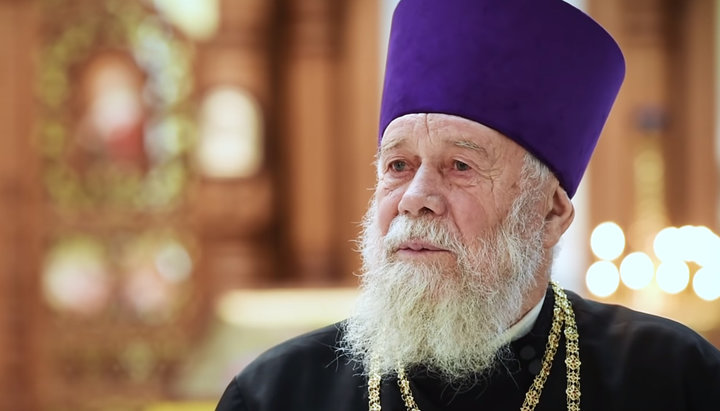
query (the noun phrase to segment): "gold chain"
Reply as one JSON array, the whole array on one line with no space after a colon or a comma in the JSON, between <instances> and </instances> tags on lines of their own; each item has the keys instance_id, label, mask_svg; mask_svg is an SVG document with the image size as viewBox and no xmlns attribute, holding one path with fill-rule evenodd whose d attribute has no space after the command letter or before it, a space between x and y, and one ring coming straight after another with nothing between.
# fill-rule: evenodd
<instances>
[{"instance_id":1,"label":"gold chain","mask_svg":"<svg viewBox=\"0 0 720 411\"><path fill-rule=\"evenodd\" d=\"M567 410L572 411L580 411L580 363L578 337L579 337L574 314L571 304L561 287L554 280L551 284L555 297L555 302L553 310L553 319L540 372L536 376L525 397L521 411L533 411L538 403L545 383L549 375L561 336L561 332L564 323L564 333L566 341L566 348L567 386L566 390L567 402ZM381 378L375 367L371 366L368 386L370 411L381 411L380 396L380 386ZM398 376L398 383L402 398L408 411L420 411L412 395L409 381L406 376L404 369L400 368L397 372Z\"/></svg>"}]
</instances>

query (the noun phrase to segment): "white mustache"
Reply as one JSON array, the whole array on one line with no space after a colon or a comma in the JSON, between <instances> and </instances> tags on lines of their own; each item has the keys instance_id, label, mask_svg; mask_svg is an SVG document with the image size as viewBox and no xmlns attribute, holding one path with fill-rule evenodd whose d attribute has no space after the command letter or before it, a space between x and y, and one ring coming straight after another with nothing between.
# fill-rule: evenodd
<instances>
[{"instance_id":1,"label":"white mustache","mask_svg":"<svg viewBox=\"0 0 720 411\"><path fill-rule=\"evenodd\" d=\"M392 221L388 231L383 239L384 249L389 253L393 253L397 251L405 244L412 242L421 242L436 248L458 253L463 245L458 235L453 233L442 223L436 219L424 219L411 218L404 215L399 215Z\"/></svg>"}]
</instances>

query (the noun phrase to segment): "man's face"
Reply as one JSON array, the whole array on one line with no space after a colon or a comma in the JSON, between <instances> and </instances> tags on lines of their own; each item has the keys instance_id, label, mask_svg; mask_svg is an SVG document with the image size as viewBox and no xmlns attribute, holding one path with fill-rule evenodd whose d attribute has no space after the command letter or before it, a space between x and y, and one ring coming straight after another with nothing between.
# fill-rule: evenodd
<instances>
[{"instance_id":1,"label":"man's face","mask_svg":"<svg viewBox=\"0 0 720 411\"><path fill-rule=\"evenodd\" d=\"M520 193L519 185L525 152L523 148L494 130L478 123L455 116L440 114L412 114L398 118L389 125L382 141L378 164L379 180L376 190L376 199L378 207L377 222L382 236L387 234L394 219L399 216L411 218L424 217L442 220L445 226L466 245L473 245L476 239L486 237L503 221L513 201ZM441 262L455 259L448 251L419 240L399 244L397 250L391 250L396 258L409 261Z\"/></svg>"},{"instance_id":2,"label":"man's face","mask_svg":"<svg viewBox=\"0 0 720 411\"><path fill-rule=\"evenodd\" d=\"M548 179L537 176L531 179L522 177L525 153L519 146L485 126L454 116L434 114L407 115L391 123L384 137L379 158L379 179L375 197L365 217L360 244L364 263L361 292L355 312L345 324L344 345L351 356L363 362L366 370L372 357L380 373L391 373L395 367L424 364L453 381L490 369L505 344L502 334L528 307L524 307L527 293L539 287L541 295L545 285L536 281L546 262L543 240L545 225L542 208Z\"/></svg>"}]
</instances>

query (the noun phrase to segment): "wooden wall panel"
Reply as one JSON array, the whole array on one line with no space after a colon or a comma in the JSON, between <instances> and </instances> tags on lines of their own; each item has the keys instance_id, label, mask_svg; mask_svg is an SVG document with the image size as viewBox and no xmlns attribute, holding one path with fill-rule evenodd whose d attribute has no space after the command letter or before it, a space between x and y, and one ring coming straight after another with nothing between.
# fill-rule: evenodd
<instances>
[{"instance_id":1,"label":"wooden wall panel","mask_svg":"<svg viewBox=\"0 0 720 411\"><path fill-rule=\"evenodd\" d=\"M374 178L372 163L375 149L379 99L378 34L378 4L374 1L295 0L289 2L286 58L281 64L285 73L283 107L279 115L283 125L280 137L288 163L286 167L288 198L285 208L287 215L292 262L289 266L289 277L308 284L332 284L354 282L352 273L358 270L359 261L352 242L358 234L358 224L366 208Z\"/></svg>"},{"instance_id":2,"label":"wooden wall panel","mask_svg":"<svg viewBox=\"0 0 720 411\"><path fill-rule=\"evenodd\" d=\"M354 283L358 278L353 275L359 272L361 261L354 242L360 231L360 223L372 195L376 174L373 161L376 154L381 86L380 45L379 2L363 0L348 0L342 18L343 36L340 51L341 66L339 94L340 105L343 109L336 127L339 141L337 157L344 166L338 182L338 190L340 210L338 217L340 254L342 258L341 270L344 281Z\"/></svg>"},{"instance_id":3,"label":"wooden wall panel","mask_svg":"<svg viewBox=\"0 0 720 411\"><path fill-rule=\"evenodd\" d=\"M668 51L671 74L668 79L668 85L672 97L669 102L671 113L668 135L664 142L664 151L667 167L666 180L668 188L666 197L672 223L676 225L695 224L709 225L715 232L720 232L720 224L717 220L718 212L719 176L715 144L715 77L714 56L715 46L714 31L716 2L707 0L691 0L679 2L670 2L667 11L671 25L668 29Z\"/></svg>"},{"instance_id":4,"label":"wooden wall panel","mask_svg":"<svg viewBox=\"0 0 720 411\"><path fill-rule=\"evenodd\" d=\"M36 20L33 2L0 2L0 396L3 400L3 407L15 410L36 410L36 387L38 364L42 360L37 349L37 326L41 315L38 298L38 238L39 218L37 185L33 183L37 178L37 162L32 153L33 69L33 45L35 40Z\"/></svg>"}]
</instances>

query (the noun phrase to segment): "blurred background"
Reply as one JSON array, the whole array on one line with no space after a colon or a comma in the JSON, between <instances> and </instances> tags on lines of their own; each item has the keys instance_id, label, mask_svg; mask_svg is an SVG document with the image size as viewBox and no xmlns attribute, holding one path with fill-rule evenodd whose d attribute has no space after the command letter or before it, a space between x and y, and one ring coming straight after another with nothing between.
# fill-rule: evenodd
<instances>
[{"instance_id":1,"label":"blurred background","mask_svg":"<svg viewBox=\"0 0 720 411\"><path fill-rule=\"evenodd\" d=\"M344 318L354 299L359 263L353 243L374 183L373 165L385 44L395 0L0 0L0 381L1 411L211 410L231 377L265 348L294 334ZM576 198L576 219L557 256L554 277L566 287L597 300L618 303L683 321L720 347L720 140L718 132L720 9L719 0L586 0L572 2L602 23L620 43L628 62L627 78Z\"/></svg>"}]
</instances>

